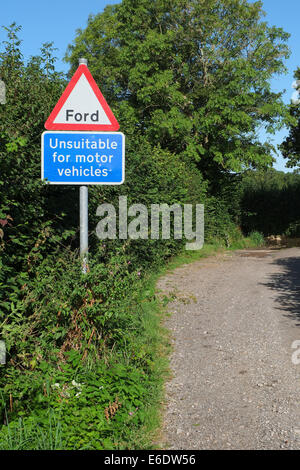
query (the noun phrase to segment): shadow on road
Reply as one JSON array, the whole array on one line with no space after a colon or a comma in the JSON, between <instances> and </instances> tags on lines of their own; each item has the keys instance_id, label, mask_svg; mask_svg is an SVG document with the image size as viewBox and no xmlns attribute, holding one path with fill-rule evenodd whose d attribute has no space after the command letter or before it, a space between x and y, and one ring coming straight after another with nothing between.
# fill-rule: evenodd
<instances>
[{"instance_id":1,"label":"shadow on road","mask_svg":"<svg viewBox=\"0 0 300 470\"><path fill-rule=\"evenodd\" d=\"M274 260L273 264L278 265L281 269L281 273L270 274L270 281L262 284L277 292L276 302L279 304L278 308L287 312L285 316L299 322L295 325L300 327L300 256L298 257L290 257Z\"/></svg>"}]
</instances>

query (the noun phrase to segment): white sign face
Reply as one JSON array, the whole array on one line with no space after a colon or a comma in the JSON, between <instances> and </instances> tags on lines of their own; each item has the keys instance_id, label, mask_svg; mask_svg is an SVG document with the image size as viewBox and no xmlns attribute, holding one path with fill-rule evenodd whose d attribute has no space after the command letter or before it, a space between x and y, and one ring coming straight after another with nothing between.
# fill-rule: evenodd
<instances>
[{"instance_id":1,"label":"white sign face","mask_svg":"<svg viewBox=\"0 0 300 470\"><path fill-rule=\"evenodd\" d=\"M111 122L108 118L103 108L90 85L85 75L82 74L70 95L54 120L54 124L77 124L81 123L88 124L92 124L111 125Z\"/></svg>"}]
</instances>

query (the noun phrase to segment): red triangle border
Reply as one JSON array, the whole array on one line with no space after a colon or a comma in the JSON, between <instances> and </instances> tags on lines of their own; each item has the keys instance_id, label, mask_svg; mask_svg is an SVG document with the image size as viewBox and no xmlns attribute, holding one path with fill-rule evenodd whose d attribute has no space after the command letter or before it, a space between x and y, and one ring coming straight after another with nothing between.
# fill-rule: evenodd
<instances>
[{"instance_id":1,"label":"red triangle border","mask_svg":"<svg viewBox=\"0 0 300 470\"><path fill-rule=\"evenodd\" d=\"M77 69L56 105L45 123L45 128L48 130L52 130L95 131L119 131L120 126L101 92L88 68L85 64L81 64ZM57 123L53 123L65 103L75 87L82 74L84 74L105 112L111 124L86 124L76 123L71 124Z\"/></svg>"}]
</instances>

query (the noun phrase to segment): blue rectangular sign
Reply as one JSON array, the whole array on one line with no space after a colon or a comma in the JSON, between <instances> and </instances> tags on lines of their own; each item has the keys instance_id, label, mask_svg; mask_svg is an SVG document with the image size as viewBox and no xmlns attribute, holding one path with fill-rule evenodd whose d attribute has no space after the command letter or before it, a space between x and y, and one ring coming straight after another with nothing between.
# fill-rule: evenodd
<instances>
[{"instance_id":1,"label":"blue rectangular sign","mask_svg":"<svg viewBox=\"0 0 300 470\"><path fill-rule=\"evenodd\" d=\"M41 178L51 184L70 184L87 185L91 184L112 185L118 185L124 183L125 173L125 136L119 132L84 132L72 131L68 132L52 131L47 131L42 134L42 153Z\"/></svg>"}]
</instances>

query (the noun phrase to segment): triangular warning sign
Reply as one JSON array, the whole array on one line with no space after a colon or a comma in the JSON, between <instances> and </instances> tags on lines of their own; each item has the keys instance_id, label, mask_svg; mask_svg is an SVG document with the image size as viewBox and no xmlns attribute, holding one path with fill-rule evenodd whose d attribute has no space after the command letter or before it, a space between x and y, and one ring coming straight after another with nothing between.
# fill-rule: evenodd
<instances>
[{"instance_id":1,"label":"triangular warning sign","mask_svg":"<svg viewBox=\"0 0 300 470\"><path fill-rule=\"evenodd\" d=\"M85 64L81 64L76 71L45 124L45 128L49 130L107 131L118 131L120 127L116 119L92 76L89 70Z\"/></svg>"}]
</instances>

